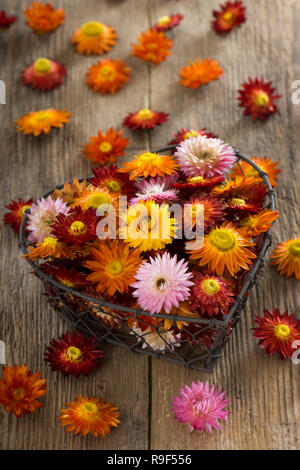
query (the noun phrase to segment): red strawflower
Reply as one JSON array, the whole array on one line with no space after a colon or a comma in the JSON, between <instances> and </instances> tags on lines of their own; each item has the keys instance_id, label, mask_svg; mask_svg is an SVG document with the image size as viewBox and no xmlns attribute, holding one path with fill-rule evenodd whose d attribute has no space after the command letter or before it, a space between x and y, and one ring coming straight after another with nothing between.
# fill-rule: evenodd
<instances>
[{"instance_id":1,"label":"red strawflower","mask_svg":"<svg viewBox=\"0 0 300 470\"><path fill-rule=\"evenodd\" d=\"M81 373L87 376L100 367L99 360L103 357L104 353L99 348L94 338L83 335L80 331L75 331L71 336L69 333L63 334L59 339L52 339L49 346L46 347L45 356L45 361L49 363L52 370L55 371L60 371L65 376L72 375L78 379Z\"/></svg>"},{"instance_id":2,"label":"red strawflower","mask_svg":"<svg viewBox=\"0 0 300 470\"><path fill-rule=\"evenodd\" d=\"M100 130L98 131L98 135L91 137L89 142L86 143L83 149L83 153L86 159L90 159L95 164L101 165L114 162L116 158L124 155L124 151L129 143L129 139L123 137L123 131L116 131L112 126L104 133Z\"/></svg>"},{"instance_id":3,"label":"red strawflower","mask_svg":"<svg viewBox=\"0 0 300 470\"><path fill-rule=\"evenodd\" d=\"M112 164L108 167L93 168L94 177L89 179L90 183L99 188L107 188L110 192L119 194L120 195L126 195L129 200L135 195L135 189L133 181L130 181L128 174L124 173L120 173L117 166Z\"/></svg>"},{"instance_id":4,"label":"red strawflower","mask_svg":"<svg viewBox=\"0 0 300 470\"><path fill-rule=\"evenodd\" d=\"M25 69L21 72L21 76L24 84L32 87L30 88L37 89L43 91L51 90L59 85L62 85L63 79L67 74L67 70L65 66L56 61L45 58L42 57L33 62Z\"/></svg>"},{"instance_id":5,"label":"red strawflower","mask_svg":"<svg viewBox=\"0 0 300 470\"><path fill-rule=\"evenodd\" d=\"M294 342L300 339L300 320L296 320L293 315L289 315L287 310L282 316L278 309L274 307L272 315L267 309L263 310L264 314L264 317L255 316L255 322L258 326L252 330L255 332L253 334L254 338L260 339L259 344L262 348L265 348L265 353L272 355L277 352L281 360L287 357L291 358L295 350L293 347Z\"/></svg>"},{"instance_id":6,"label":"red strawflower","mask_svg":"<svg viewBox=\"0 0 300 470\"><path fill-rule=\"evenodd\" d=\"M180 14L175 14L171 15L168 15L160 17L157 22L151 29L160 32L164 32L168 30L172 29L180 24L180 23L184 17L184 15Z\"/></svg>"},{"instance_id":7,"label":"red strawflower","mask_svg":"<svg viewBox=\"0 0 300 470\"><path fill-rule=\"evenodd\" d=\"M234 214L245 216L245 214L252 213L252 214L257 213L262 210L263 203L266 192L266 187L263 185L257 185L254 191L247 194L238 194L231 198L226 201L226 206L225 210L230 217Z\"/></svg>"},{"instance_id":8,"label":"red strawflower","mask_svg":"<svg viewBox=\"0 0 300 470\"><path fill-rule=\"evenodd\" d=\"M220 5L220 10L214 10L213 15L215 19L212 21L212 25L215 30L218 34L228 33L235 27L239 27L242 23L246 21L245 7L241 1L237 1L233 2L229 1L224 5Z\"/></svg>"},{"instance_id":9,"label":"red strawflower","mask_svg":"<svg viewBox=\"0 0 300 470\"><path fill-rule=\"evenodd\" d=\"M182 127L178 132L173 135L173 139L170 141L168 145L174 145L178 144L178 145L183 141L190 137L197 137L197 135L204 135L208 137L209 138L216 138L218 137L214 134L209 132L207 132L205 128L200 129L200 130L189 129Z\"/></svg>"},{"instance_id":10,"label":"red strawflower","mask_svg":"<svg viewBox=\"0 0 300 470\"><path fill-rule=\"evenodd\" d=\"M193 280L194 284L191 289L191 303L193 308L198 308L202 315L216 316L225 315L228 313L230 305L234 302L234 294L231 282L217 275L208 273L194 272Z\"/></svg>"},{"instance_id":11,"label":"red strawflower","mask_svg":"<svg viewBox=\"0 0 300 470\"><path fill-rule=\"evenodd\" d=\"M73 268L70 268L59 262L52 261L44 263L39 266L40 268L45 274L50 275L56 280L66 286L76 290L85 288L90 285L89 281L87 280L86 275L80 272Z\"/></svg>"},{"instance_id":12,"label":"red strawflower","mask_svg":"<svg viewBox=\"0 0 300 470\"><path fill-rule=\"evenodd\" d=\"M155 126L160 125L168 120L168 114L163 112L159 112L155 111L146 108L138 111L134 113L130 113L124 118L123 122L123 126L130 128L134 130L138 129L147 130L153 129Z\"/></svg>"},{"instance_id":13,"label":"red strawflower","mask_svg":"<svg viewBox=\"0 0 300 470\"><path fill-rule=\"evenodd\" d=\"M210 178L206 178L202 176L188 178L184 181L178 181L170 186L180 190L191 192L210 190L212 188L220 184L224 181L224 176L223 175Z\"/></svg>"},{"instance_id":14,"label":"red strawflower","mask_svg":"<svg viewBox=\"0 0 300 470\"><path fill-rule=\"evenodd\" d=\"M5 224L11 225L11 226L15 233L19 233L20 226L24 216L26 210L30 208L33 203L33 200L31 199L25 202L22 198L18 198L20 199L18 201L14 201L12 200L10 204L6 205L5 207L11 211L5 214L4 215L3 220Z\"/></svg>"},{"instance_id":15,"label":"red strawflower","mask_svg":"<svg viewBox=\"0 0 300 470\"><path fill-rule=\"evenodd\" d=\"M238 99L240 102L239 106L245 108L244 115L252 115L252 121L255 121L258 117L262 120L266 119L277 111L277 106L274 101L278 99L282 96L274 93L276 89L272 87L272 82L265 82L263 77L260 79L257 78L253 79L249 77L249 83L243 83L242 86L244 88L238 91L240 95Z\"/></svg>"},{"instance_id":16,"label":"red strawflower","mask_svg":"<svg viewBox=\"0 0 300 470\"><path fill-rule=\"evenodd\" d=\"M95 209L91 207L84 211L78 206L66 215L62 214L58 214L57 218L52 227L52 234L60 241L76 245L81 245L94 240L97 238L96 229L98 220Z\"/></svg>"},{"instance_id":17,"label":"red strawflower","mask_svg":"<svg viewBox=\"0 0 300 470\"><path fill-rule=\"evenodd\" d=\"M193 229L196 225L198 220L201 224L203 218L204 231L208 230L213 225L217 222L224 220L223 213L224 206L222 201L213 196L200 195L191 197L188 201L185 201L185 204L189 204L192 205L192 214L191 220Z\"/></svg>"},{"instance_id":18,"label":"red strawflower","mask_svg":"<svg viewBox=\"0 0 300 470\"><path fill-rule=\"evenodd\" d=\"M16 20L17 17L14 15L8 16L5 10L1 10L0 13L0 31L8 29Z\"/></svg>"}]
</instances>

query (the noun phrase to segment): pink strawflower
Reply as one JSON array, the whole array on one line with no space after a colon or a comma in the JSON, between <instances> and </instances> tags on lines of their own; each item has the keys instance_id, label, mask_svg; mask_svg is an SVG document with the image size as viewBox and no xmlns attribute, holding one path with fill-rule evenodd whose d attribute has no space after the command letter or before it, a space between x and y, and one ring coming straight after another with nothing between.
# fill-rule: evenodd
<instances>
[{"instance_id":1,"label":"pink strawflower","mask_svg":"<svg viewBox=\"0 0 300 470\"><path fill-rule=\"evenodd\" d=\"M209 138L204 135L199 135L193 138L193 136L183 141L176 149L175 156L176 156L181 170L186 176L191 177L202 175L207 178L226 174L232 167L236 160L235 151L231 146L216 138Z\"/></svg>"},{"instance_id":2,"label":"pink strawflower","mask_svg":"<svg viewBox=\"0 0 300 470\"><path fill-rule=\"evenodd\" d=\"M187 300L190 295L190 289L188 288L195 284L189 280L192 276L192 272L188 272L188 263L182 259L177 262L177 254L173 257L167 252L162 255L158 255L154 258L150 257L148 262L143 262L139 268L135 276L136 281L132 286L135 290L132 295L138 298L138 302L142 309L149 311L152 314L159 313L163 308L167 314L171 311L172 307L178 307L180 301Z\"/></svg>"},{"instance_id":3,"label":"pink strawflower","mask_svg":"<svg viewBox=\"0 0 300 470\"><path fill-rule=\"evenodd\" d=\"M138 192L136 193L136 197L131 200L131 204L135 204L143 200L143 201L151 199L158 203L161 203L178 200L178 190L172 188L171 185L175 183L178 179L178 175L170 175L170 176L151 178L150 181L144 180L137 182L136 185Z\"/></svg>"},{"instance_id":4,"label":"pink strawflower","mask_svg":"<svg viewBox=\"0 0 300 470\"><path fill-rule=\"evenodd\" d=\"M65 204L61 198L54 200L49 195L46 199L42 198L35 203L35 204L31 206L30 213L28 216L28 224L27 229L31 232L28 237L28 240L34 243L39 243L43 241L45 237L47 237L51 234L52 226L58 214L62 214L67 215L69 211L69 207Z\"/></svg>"},{"instance_id":5,"label":"pink strawflower","mask_svg":"<svg viewBox=\"0 0 300 470\"><path fill-rule=\"evenodd\" d=\"M205 429L206 431L211 432L213 428L220 430L219 420L226 420L228 415L230 412L224 409L228 404L231 399L226 399L226 393L219 389L214 385L209 389L208 380L205 385L204 383L200 381L197 383L192 382L191 388L186 384L184 388L180 389L180 396L174 396L172 404L173 407L171 411L175 414L174 419L180 422L189 424L189 431L197 430L201 432Z\"/></svg>"}]
</instances>

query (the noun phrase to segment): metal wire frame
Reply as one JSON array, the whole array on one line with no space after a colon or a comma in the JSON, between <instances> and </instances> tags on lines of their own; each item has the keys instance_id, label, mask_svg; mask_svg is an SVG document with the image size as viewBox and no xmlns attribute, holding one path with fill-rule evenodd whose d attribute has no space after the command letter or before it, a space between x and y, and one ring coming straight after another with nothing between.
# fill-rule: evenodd
<instances>
[{"instance_id":1,"label":"metal wire frame","mask_svg":"<svg viewBox=\"0 0 300 470\"><path fill-rule=\"evenodd\" d=\"M214 318L209 319L189 317L179 315L155 314L155 318L163 320L170 319L175 327L178 322L185 322L199 329L191 332L183 326L182 332L186 335L184 340L179 340L180 346L184 346L181 353L175 345L167 342L159 327L153 327L151 323L152 315L148 312L123 305L119 305L95 298L66 286L60 283L42 271L37 263L27 259L36 276L42 280L50 303L57 310L75 327L94 337L99 341L105 341L111 344L121 346L141 354L145 354L176 363L195 370L211 372L216 359L221 356L222 350L229 338L229 330L234 329L239 319L249 292L255 283L256 276L264 264L264 257L272 242L269 231L263 234L261 247L254 265L245 278L241 289L227 315L221 320ZM147 333L140 333L133 330L128 324L128 318L136 319L140 324L151 327L155 330L165 344L165 352L154 350L147 338L151 331ZM268 202L267 207L274 210L275 204L275 195L266 173L259 168L255 163L235 149L238 164L243 174L239 161L243 160L255 168L267 187ZM28 252L25 230L29 209L25 214L19 231L19 246L25 256ZM104 314L112 318L110 323L115 322L122 330L100 320L95 316L95 308L100 317ZM214 336L213 344L208 346L198 341L206 333ZM174 150L176 144L156 150L154 151L160 153ZM54 190L63 188L63 184L51 190L42 197L47 198ZM106 310L111 309L113 313ZM88 178L81 178L80 181Z\"/></svg>"}]
</instances>

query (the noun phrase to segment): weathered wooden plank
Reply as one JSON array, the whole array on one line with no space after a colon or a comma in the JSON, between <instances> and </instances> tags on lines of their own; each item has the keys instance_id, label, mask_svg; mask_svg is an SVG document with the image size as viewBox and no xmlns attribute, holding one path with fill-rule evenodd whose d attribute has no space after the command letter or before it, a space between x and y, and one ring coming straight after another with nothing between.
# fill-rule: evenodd
<instances>
[{"instance_id":1,"label":"weathered wooden plank","mask_svg":"<svg viewBox=\"0 0 300 470\"><path fill-rule=\"evenodd\" d=\"M176 4L176 10L185 14L185 19L174 34L175 42L173 55L166 64L152 71L151 92L151 106L163 105L173 118L153 136L152 144L160 146L164 144L180 126L206 127L233 144L248 156L265 155L279 160L283 171L276 194L281 217L273 229L275 242L299 234L299 214L296 195L299 189L299 146L295 145L299 138L299 112L291 104L291 86L293 78L293 59L299 63L299 51L293 41L293 30L299 29L299 6L296 2L256 0L246 1L248 19L246 24L226 37L217 36L211 30L209 24L212 9L218 6L219 1L205 2L195 0ZM282 311L287 308L299 316L299 283L281 277L267 265L248 302L247 308L222 357L212 375L194 372L156 360L152 360L152 414L151 447L155 449L299 449L299 369L289 361L283 363L279 359L267 357L256 347L256 341L250 336L254 316L266 308L279 307ZM174 422L170 409L172 398L185 383L193 381L208 381L224 386L232 400L230 408L232 414L220 433L206 434L190 433L181 425ZM253 124L243 116L236 104L237 91L243 81L257 75L272 79L283 97L280 101L280 113L265 123L258 122ZM224 77L196 91L185 89L176 84L178 70L197 56L214 58L219 60L224 69ZM170 5L152 1L151 17L156 18L175 10L175 4ZM164 75L164 87L160 82L161 73Z\"/></svg>"}]
</instances>

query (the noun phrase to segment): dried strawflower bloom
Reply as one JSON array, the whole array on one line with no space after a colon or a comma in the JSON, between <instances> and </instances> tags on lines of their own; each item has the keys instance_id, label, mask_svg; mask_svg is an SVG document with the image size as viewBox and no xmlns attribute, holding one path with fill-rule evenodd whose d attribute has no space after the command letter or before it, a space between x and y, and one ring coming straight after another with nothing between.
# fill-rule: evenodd
<instances>
[{"instance_id":1,"label":"dried strawflower bloom","mask_svg":"<svg viewBox=\"0 0 300 470\"><path fill-rule=\"evenodd\" d=\"M200 58L196 58L196 62L190 61L190 65L186 66L181 69L179 73L180 77L180 83L186 87L195 89L202 85L205 85L212 81L217 79L223 74L223 70L220 66L218 61L209 58L205 58L202 62Z\"/></svg>"},{"instance_id":2,"label":"dried strawflower bloom","mask_svg":"<svg viewBox=\"0 0 300 470\"><path fill-rule=\"evenodd\" d=\"M83 54L90 55L92 54L101 55L104 53L109 51L116 43L117 35L114 29L102 23L96 21L92 21L84 24L77 30L75 32L72 38L72 43L76 45L76 49L78 53Z\"/></svg>"},{"instance_id":3,"label":"dried strawflower bloom","mask_svg":"<svg viewBox=\"0 0 300 470\"><path fill-rule=\"evenodd\" d=\"M22 80L24 84L29 86L34 89L37 89L43 91L51 90L56 87L63 83L63 78L65 78L67 74L67 70L65 66L56 61L47 58L41 57L32 62L26 69L24 69L21 73Z\"/></svg>"},{"instance_id":4,"label":"dried strawflower bloom","mask_svg":"<svg viewBox=\"0 0 300 470\"><path fill-rule=\"evenodd\" d=\"M251 115L253 122L258 118L262 120L266 119L277 111L277 106L274 102L282 96L274 93L276 89L272 87L272 82L265 82L264 78L259 79L257 78L253 79L249 77L249 83L242 83L242 89L238 91L239 95L238 100L240 101L239 106L245 108L244 115Z\"/></svg>"}]
</instances>

